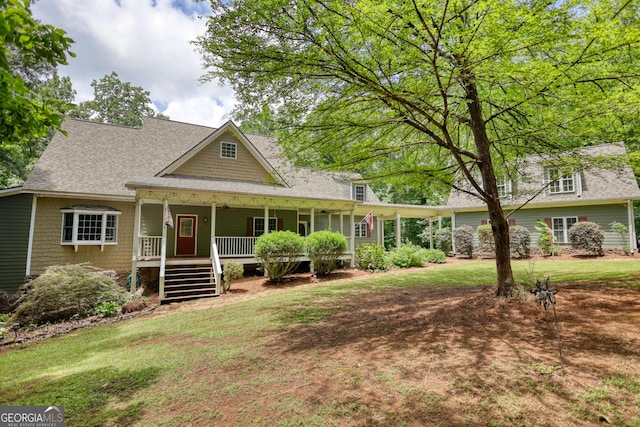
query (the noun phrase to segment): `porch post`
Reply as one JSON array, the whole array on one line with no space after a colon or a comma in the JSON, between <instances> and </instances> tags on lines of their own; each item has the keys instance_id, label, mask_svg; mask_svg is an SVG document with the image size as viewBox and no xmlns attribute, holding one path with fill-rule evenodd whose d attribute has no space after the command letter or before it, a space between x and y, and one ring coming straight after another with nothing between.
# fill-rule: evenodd
<instances>
[{"instance_id":1,"label":"porch post","mask_svg":"<svg viewBox=\"0 0 640 427\"><path fill-rule=\"evenodd\" d=\"M383 221L381 217L377 217L376 221L377 225L377 230L378 228L376 235L377 240L376 243L378 245L382 245L383 243Z\"/></svg>"},{"instance_id":2,"label":"porch post","mask_svg":"<svg viewBox=\"0 0 640 427\"><path fill-rule=\"evenodd\" d=\"M401 217L400 213L396 213L396 248L399 248L401 245Z\"/></svg>"},{"instance_id":3,"label":"porch post","mask_svg":"<svg viewBox=\"0 0 640 427\"><path fill-rule=\"evenodd\" d=\"M633 204L632 200L627 200L628 218L629 249L631 250L631 253L635 253L637 248L636 239L636 234L634 217Z\"/></svg>"},{"instance_id":4,"label":"porch post","mask_svg":"<svg viewBox=\"0 0 640 427\"><path fill-rule=\"evenodd\" d=\"M169 207L168 201L165 197L163 200L163 219L162 217L163 224L162 228L161 251L160 267L159 276L159 296L160 300L164 299L165 270L166 266L166 256L167 234L167 229L166 218Z\"/></svg>"},{"instance_id":5,"label":"porch post","mask_svg":"<svg viewBox=\"0 0 640 427\"><path fill-rule=\"evenodd\" d=\"M385 237L384 224L384 220L382 217L380 220L380 225L381 245L384 246Z\"/></svg>"},{"instance_id":6,"label":"porch post","mask_svg":"<svg viewBox=\"0 0 640 427\"><path fill-rule=\"evenodd\" d=\"M342 212L341 211L339 215L340 227L340 232L343 236L344 235L344 231L343 216L344 216Z\"/></svg>"},{"instance_id":7,"label":"porch post","mask_svg":"<svg viewBox=\"0 0 640 427\"><path fill-rule=\"evenodd\" d=\"M456 227L456 222L455 211L452 210L451 215L451 230L452 236L451 234L452 242L452 251L455 256L456 252L456 251L454 234L453 234Z\"/></svg>"},{"instance_id":8,"label":"porch post","mask_svg":"<svg viewBox=\"0 0 640 427\"><path fill-rule=\"evenodd\" d=\"M351 264L352 269L355 265L355 226L354 211L353 209L350 213L350 242Z\"/></svg>"},{"instance_id":9,"label":"porch post","mask_svg":"<svg viewBox=\"0 0 640 427\"><path fill-rule=\"evenodd\" d=\"M132 248L133 252L132 259L132 267L130 285L130 293L135 295L137 283L137 259L140 255L139 240L139 233L141 218L141 212L142 200L136 197L134 216L134 224L133 237Z\"/></svg>"},{"instance_id":10,"label":"porch post","mask_svg":"<svg viewBox=\"0 0 640 427\"><path fill-rule=\"evenodd\" d=\"M212 203L211 205L210 224L210 228L211 240L215 239L216 233L216 203Z\"/></svg>"},{"instance_id":11,"label":"porch post","mask_svg":"<svg viewBox=\"0 0 640 427\"><path fill-rule=\"evenodd\" d=\"M309 229L310 227L309 234L315 232L315 209L313 206L310 210L310 220Z\"/></svg>"},{"instance_id":12,"label":"porch post","mask_svg":"<svg viewBox=\"0 0 640 427\"><path fill-rule=\"evenodd\" d=\"M331 231L332 231L332 214L328 213L330 214L326 214L328 215L328 230Z\"/></svg>"},{"instance_id":13,"label":"porch post","mask_svg":"<svg viewBox=\"0 0 640 427\"><path fill-rule=\"evenodd\" d=\"M265 235L269 233L269 208L270 207L266 206L264 208L264 230L263 234L265 234ZM277 230L277 226L276 224L276 228Z\"/></svg>"},{"instance_id":14,"label":"porch post","mask_svg":"<svg viewBox=\"0 0 640 427\"><path fill-rule=\"evenodd\" d=\"M430 245L430 249L434 249L433 243L434 245L433 238L433 221L430 217L429 220L429 229Z\"/></svg>"}]
</instances>

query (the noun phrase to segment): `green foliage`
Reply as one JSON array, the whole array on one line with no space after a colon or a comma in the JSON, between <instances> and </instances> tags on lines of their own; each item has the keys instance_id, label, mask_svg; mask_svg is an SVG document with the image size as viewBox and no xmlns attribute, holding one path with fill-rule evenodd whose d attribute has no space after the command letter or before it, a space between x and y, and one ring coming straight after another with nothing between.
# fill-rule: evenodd
<instances>
[{"instance_id":1,"label":"green foliage","mask_svg":"<svg viewBox=\"0 0 640 427\"><path fill-rule=\"evenodd\" d=\"M538 242L538 246L543 256L554 256L560 254L561 250L557 243L552 229L542 220L538 220L537 223L534 227L539 234Z\"/></svg>"},{"instance_id":2,"label":"green foliage","mask_svg":"<svg viewBox=\"0 0 640 427\"><path fill-rule=\"evenodd\" d=\"M100 81L93 80L91 84L94 90L94 99L80 103L77 108L70 112L71 116L107 123L133 127L138 127L142 125L142 116L155 117L155 112L151 107L150 92L146 91L141 87L134 86L130 83L121 81L115 71L109 75L105 75Z\"/></svg>"},{"instance_id":3,"label":"green foliage","mask_svg":"<svg viewBox=\"0 0 640 427\"><path fill-rule=\"evenodd\" d=\"M106 301L108 302L103 302L97 305L95 309L94 308L94 313L100 315L100 313L104 317L113 317L118 314L118 311L120 304L116 302L110 301Z\"/></svg>"},{"instance_id":4,"label":"green foliage","mask_svg":"<svg viewBox=\"0 0 640 427\"><path fill-rule=\"evenodd\" d=\"M128 295L112 278L91 272L87 266L83 265L50 266L43 274L29 284L27 293L18 299L18 306L13 317L13 321L23 324L38 324L68 320L77 315L85 317L94 313L97 306L102 303L109 302L120 304L127 300Z\"/></svg>"},{"instance_id":5,"label":"green foliage","mask_svg":"<svg viewBox=\"0 0 640 427\"><path fill-rule=\"evenodd\" d=\"M434 244L435 248L440 250L447 254L452 252L452 235L450 227L445 227L434 232Z\"/></svg>"},{"instance_id":6,"label":"green foliage","mask_svg":"<svg viewBox=\"0 0 640 427\"><path fill-rule=\"evenodd\" d=\"M256 242L254 250L256 259L260 260L265 271L272 282L280 282L287 275L292 273L300 265L300 258L304 251L304 239L299 235L291 231L278 231L266 234L259 237Z\"/></svg>"},{"instance_id":7,"label":"green foliage","mask_svg":"<svg viewBox=\"0 0 640 427\"><path fill-rule=\"evenodd\" d=\"M469 258L473 258L473 240L474 232L472 227L468 225L463 225L456 228L453 233L453 237L455 244L456 252L461 255L466 256Z\"/></svg>"},{"instance_id":8,"label":"green foliage","mask_svg":"<svg viewBox=\"0 0 640 427\"><path fill-rule=\"evenodd\" d=\"M495 254L495 242L491 225L489 224L484 224L477 227L476 231L478 235L479 245L479 249L490 254Z\"/></svg>"},{"instance_id":9,"label":"green foliage","mask_svg":"<svg viewBox=\"0 0 640 427\"><path fill-rule=\"evenodd\" d=\"M517 225L509 227L510 240L510 244L511 254L516 256L519 258L530 258L530 251L531 247L530 242L530 234L529 230L525 227Z\"/></svg>"},{"instance_id":10,"label":"green foliage","mask_svg":"<svg viewBox=\"0 0 640 427\"><path fill-rule=\"evenodd\" d=\"M367 243L356 246L355 251L355 257L356 267L360 269L373 272L378 271L384 271L388 269L389 265L387 259L385 248L384 246L371 243Z\"/></svg>"},{"instance_id":11,"label":"green foliage","mask_svg":"<svg viewBox=\"0 0 640 427\"><path fill-rule=\"evenodd\" d=\"M604 231L598 224L587 221L575 223L569 230L568 237L572 248L586 250L589 254L603 256L604 254L602 247L605 235Z\"/></svg>"},{"instance_id":12,"label":"green foliage","mask_svg":"<svg viewBox=\"0 0 640 427\"><path fill-rule=\"evenodd\" d=\"M29 9L29 1L5 0L0 2L0 88L0 145L12 146L20 145L25 138L44 136L50 127L59 128L63 119L58 113L57 100L53 99L43 102L37 96L28 82L28 76L21 73L18 64L24 65L23 69L27 69L37 64L47 64L54 68L59 64L67 64L67 55L74 56L69 50L73 40L67 37L65 32L50 25L43 24L33 18Z\"/></svg>"},{"instance_id":13,"label":"green foliage","mask_svg":"<svg viewBox=\"0 0 640 427\"><path fill-rule=\"evenodd\" d=\"M231 285L234 280L238 280L242 278L244 274L244 265L234 261L226 261L223 267L224 291L228 291L230 289Z\"/></svg>"},{"instance_id":14,"label":"green foliage","mask_svg":"<svg viewBox=\"0 0 640 427\"><path fill-rule=\"evenodd\" d=\"M446 263L446 254L442 250L436 249L427 249L423 251L424 255L423 256L423 260L428 263L441 264Z\"/></svg>"},{"instance_id":15,"label":"green foliage","mask_svg":"<svg viewBox=\"0 0 640 427\"><path fill-rule=\"evenodd\" d=\"M424 256L422 247L409 243L408 243L395 248L389 252L388 257L390 264L398 268L419 267L423 265Z\"/></svg>"},{"instance_id":16,"label":"green foliage","mask_svg":"<svg viewBox=\"0 0 640 427\"><path fill-rule=\"evenodd\" d=\"M623 224L615 221L610 223L611 231L617 234L618 236L621 247L627 256L631 254L631 249L629 245L629 239L628 228Z\"/></svg>"},{"instance_id":17,"label":"green foliage","mask_svg":"<svg viewBox=\"0 0 640 427\"><path fill-rule=\"evenodd\" d=\"M315 273L319 275L326 275L336 268L337 261L342 254L344 254L347 248L347 240L345 236L338 232L334 232L327 230L317 231L309 235L306 239L306 250L313 263Z\"/></svg>"}]
</instances>

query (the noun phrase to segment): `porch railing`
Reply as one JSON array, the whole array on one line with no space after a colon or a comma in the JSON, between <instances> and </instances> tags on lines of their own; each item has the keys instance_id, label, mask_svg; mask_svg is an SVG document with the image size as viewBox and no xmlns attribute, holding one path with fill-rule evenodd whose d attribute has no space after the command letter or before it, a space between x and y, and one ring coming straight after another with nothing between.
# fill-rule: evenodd
<instances>
[{"instance_id":1,"label":"porch railing","mask_svg":"<svg viewBox=\"0 0 640 427\"><path fill-rule=\"evenodd\" d=\"M218 251L221 256L253 256L255 244L258 238L256 237L226 237L216 236L215 241L218 247Z\"/></svg>"},{"instance_id":2,"label":"porch railing","mask_svg":"<svg viewBox=\"0 0 640 427\"><path fill-rule=\"evenodd\" d=\"M139 236L138 255L139 257L148 258L160 258L161 254L162 236Z\"/></svg>"}]
</instances>

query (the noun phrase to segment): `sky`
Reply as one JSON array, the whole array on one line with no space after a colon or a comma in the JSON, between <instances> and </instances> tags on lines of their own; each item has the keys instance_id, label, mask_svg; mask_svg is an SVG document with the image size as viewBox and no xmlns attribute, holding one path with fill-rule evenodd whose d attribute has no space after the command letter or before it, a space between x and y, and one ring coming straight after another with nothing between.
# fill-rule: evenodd
<instances>
[{"instance_id":1,"label":"sky","mask_svg":"<svg viewBox=\"0 0 640 427\"><path fill-rule=\"evenodd\" d=\"M229 119L227 115L233 108L235 102L233 90L229 87L220 86L217 82L200 83L199 79L205 73L201 57L190 42L206 32L206 19L199 17L210 13L208 3L189 0L39 0L32 3L31 10L34 17L42 22L64 30L74 41L70 50L76 54L75 58L69 57L68 64L59 66L58 73L63 76L69 76L76 93L76 102L82 102L93 98L92 80L99 80L114 71L118 74L120 80L142 88L150 93L150 97L157 111L168 116L173 120L209 126L218 127Z\"/></svg>"}]
</instances>

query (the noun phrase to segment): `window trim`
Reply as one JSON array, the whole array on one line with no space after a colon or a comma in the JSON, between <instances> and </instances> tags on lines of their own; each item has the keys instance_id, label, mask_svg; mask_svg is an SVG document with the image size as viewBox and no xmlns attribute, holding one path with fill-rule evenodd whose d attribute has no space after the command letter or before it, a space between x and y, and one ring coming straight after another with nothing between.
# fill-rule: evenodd
<instances>
[{"instance_id":1,"label":"window trim","mask_svg":"<svg viewBox=\"0 0 640 427\"><path fill-rule=\"evenodd\" d=\"M105 245L118 245L118 231L119 227L118 220L121 212L115 209L108 207L95 207L87 206L85 207L69 207L61 209L62 217L60 245L67 246L74 246L74 250L77 252L79 246L100 246L102 252ZM80 228L80 215L101 216L100 233L100 240L79 240L78 235ZM71 239L65 240L65 231L71 226ZM113 240L107 240L108 233L108 229L113 229ZM114 223L112 227L108 227L109 217L113 218ZM68 226L65 220L71 214L72 222Z\"/></svg>"},{"instance_id":2,"label":"window trim","mask_svg":"<svg viewBox=\"0 0 640 427\"><path fill-rule=\"evenodd\" d=\"M364 184L354 184L353 187L353 199L357 201L367 202L366 191L366 185ZM360 200L358 197L358 189L361 188L362 190L362 197Z\"/></svg>"},{"instance_id":3,"label":"window trim","mask_svg":"<svg viewBox=\"0 0 640 427\"><path fill-rule=\"evenodd\" d=\"M557 242L558 243L565 244L569 243L568 233L569 228L567 225L567 219L573 219L575 220L571 226L579 222L579 216L568 216L566 217L551 217L551 227L553 235ZM556 228L556 220L562 220L562 230ZM562 231L563 240L561 242L557 237L556 231Z\"/></svg>"},{"instance_id":4,"label":"window trim","mask_svg":"<svg viewBox=\"0 0 640 427\"><path fill-rule=\"evenodd\" d=\"M236 160L237 158L237 143L224 141L220 141L220 157L224 159L231 159ZM229 156L230 155L224 155L230 150L225 150L225 147L233 147L233 157Z\"/></svg>"},{"instance_id":5,"label":"window trim","mask_svg":"<svg viewBox=\"0 0 640 427\"><path fill-rule=\"evenodd\" d=\"M264 217L253 217L253 237L259 237L263 235L264 233ZM275 232L278 231L278 218L274 217L270 217L268 218L269 226L269 233ZM258 235L257 232L256 221L262 221L262 226L261 231ZM273 230L271 226L273 220L274 225Z\"/></svg>"}]
</instances>

